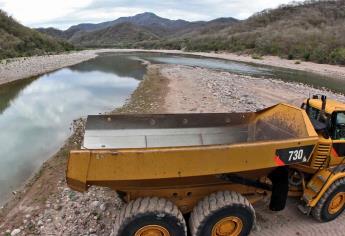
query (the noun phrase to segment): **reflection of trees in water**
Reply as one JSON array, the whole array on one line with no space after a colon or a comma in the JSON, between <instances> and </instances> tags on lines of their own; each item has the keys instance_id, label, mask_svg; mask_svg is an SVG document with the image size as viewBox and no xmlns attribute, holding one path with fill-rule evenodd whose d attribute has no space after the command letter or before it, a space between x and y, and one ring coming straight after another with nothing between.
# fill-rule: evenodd
<instances>
[{"instance_id":1,"label":"reflection of trees in water","mask_svg":"<svg viewBox=\"0 0 345 236\"><path fill-rule=\"evenodd\" d=\"M33 82L38 77L32 77L34 78L30 78L16 81L5 85L1 85L0 88L0 114L2 114L5 109L9 106L11 101L15 99L23 89Z\"/></svg>"},{"instance_id":2,"label":"reflection of trees in water","mask_svg":"<svg viewBox=\"0 0 345 236\"><path fill-rule=\"evenodd\" d=\"M144 65L139 61L131 59L127 56L123 55L104 55L90 60L70 67L71 70L80 72L84 72L99 71L107 73L112 73L117 75L121 77L132 77L136 79L141 80L146 70Z\"/></svg>"}]
</instances>

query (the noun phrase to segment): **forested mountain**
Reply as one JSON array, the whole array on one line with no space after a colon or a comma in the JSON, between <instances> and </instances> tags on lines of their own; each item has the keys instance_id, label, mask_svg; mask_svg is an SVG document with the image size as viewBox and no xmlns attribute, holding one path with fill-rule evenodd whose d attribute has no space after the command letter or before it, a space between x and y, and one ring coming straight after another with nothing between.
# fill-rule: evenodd
<instances>
[{"instance_id":1,"label":"forested mountain","mask_svg":"<svg viewBox=\"0 0 345 236\"><path fill-rule=\"evenodd\" d=\"M58 40L52 37L43 34L32 29L26 27L20 24L11 17L4 12L0 10L0 59L12 57L16 57L36 55L43 54L50 52L59 52L73 49L72 45L64 41Z\"/></svg>"},{"instance_id":2,"label":"forested mountain","mask_svg":"<svg viewBox=\"0 0 345 236\"><path fill-rule=\"evenodd\" d=\"M129 17L122 17L112 21L95 24L86 23L73 26L64 31L52 28L38 28L40 32L45 33L57 38L66 40L78 46L100 47L109 46L119 47L128 46L133 46L137 43L148 42L154 42L163 40L166 38L173 38L185 35L190 35L203 33L209 29L219 30L239 21L233 18L221 18L208 22L204 21L190 22L183 20L172 20L160 17L152 13L144 13Z\"/></svg>"},{"instance_id":3,"label":"forested mountain","mask_svg":"<svg viewBox=\"0 0 345 236\"><path fill-rule=\"evenodd\" d=\"M210 21L189 22L184 20L171 20L160 17L152 13L145 13L129 17L122 17L113 21L96 24L80 24L63 31L51 28L38 30L59 39L63 39L80 47L121 47L156 49L162 48L167 49L180 49L192 51L225 51L265 55L275 55L291 59L297 59L322 63L345 64L345 0L310 0L300 3L294 3L287 5L283 5L275 9L270 9L257 13L245 20L240 21L233 18L221 18Z\"/></svg>"}]
</instances>

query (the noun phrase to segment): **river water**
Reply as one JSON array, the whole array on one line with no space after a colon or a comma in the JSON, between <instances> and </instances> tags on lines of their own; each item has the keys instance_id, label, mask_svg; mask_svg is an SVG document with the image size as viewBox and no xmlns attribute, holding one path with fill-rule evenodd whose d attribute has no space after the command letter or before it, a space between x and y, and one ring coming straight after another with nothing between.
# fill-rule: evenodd
<instances>
[{"instance_id":1,"label":"river water","mask_svg":"<svg viewBox=\"0 0 345 236\"><path fill-rule=\"evenodd\" d=\"M9 197L12 191L16 189L38 169L40 165L57 151L71 133L70 127L72 120L92 114L98 114L106 111L110 111L122 106L136 88L146 71L145 67L140 60L144 59L154 63L178 64L192 66L197 66L254 76L259 78L266 77L281 79L287 81L295 81L310 84L316 87L324 87L338 92L345 93L345 82L309 73L271 67L206 58L173 55L138 53L128 54L104 54L94 59L35 78L19 81L0 87L0 203Z\"/></svg>"}]
</instances>

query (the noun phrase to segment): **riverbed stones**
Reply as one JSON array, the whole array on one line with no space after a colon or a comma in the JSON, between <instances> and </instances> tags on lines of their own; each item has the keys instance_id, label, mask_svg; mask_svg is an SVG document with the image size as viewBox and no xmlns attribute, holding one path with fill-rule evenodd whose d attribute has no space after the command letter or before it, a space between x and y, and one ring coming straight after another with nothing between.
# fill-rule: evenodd
<instances>
[{"instance_id":1,"label":"riverbed stones","mask_svg":"<svg viewBox=\"0 0 345 236\"><path fill-rule=\"evenodd\" d=\"M178 90L179 92L172 102L187 105L175 110L170 107L159 107L160 102L149 102L157 106L158 112L160 108L169 112L212 112L216 111L227 112L254 111L273 104L280 99L286 101L290 97L299 99L304 98L309 93L324 93L330 97L345 101L345 97L326 91L318 90L298 83L284 83L283 81L267 79L259 79L241 75L236 75L226 72L222 72L194 67L194 68L181 66L163 65L159 68L163 75L173 79L179 78ZM92 187L85 193L79 193L71 190L66 186L65 175L57 183L57 193L44 200L42 204L41 214L32 213L23 215L27 221L23 226L23 230L20 229L22 221L17 225L2 229L10 234L17 228L24 235L87 235L108 236L111 232L118 213L123 203L114 191L108 188ZM85 119L78 119L73 122L71 128L75 133L72 141L81 144L84 130ZM273 219L267 220L267 224L258 216L259 223L263 225L261 228L262 232L268 232L266 228L271 223L275 223L275 219L270 212L266 214ZM189 81L191 87L187 87L193 94L188 93L183 85L185 81ZM294 207L293 216L298 217ZM277 233L268 233L263 235L274 235ZM280 222L289 222L287 218ZM263 212L264 208L258 211Z\"/></svg>"},{"instance_id":2,"label":"riverbed stones","mask_svg":"<svg viewBox=\"0 0 345 236\"><path fill-rule=\"evenodd\" d=\"M15 236L19 234L21 231L21 229L15 229L11 232L11 236Z\"/></svg>"}]
</instances>

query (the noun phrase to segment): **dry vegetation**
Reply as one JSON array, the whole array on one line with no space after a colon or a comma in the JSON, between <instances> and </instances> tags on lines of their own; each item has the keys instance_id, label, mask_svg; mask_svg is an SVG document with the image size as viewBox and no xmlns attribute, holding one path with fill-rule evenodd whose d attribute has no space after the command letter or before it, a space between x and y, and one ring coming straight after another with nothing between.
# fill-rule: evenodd
<instances>
[{"instance_id":1,"label":"dry vegetation","mask_svg":"<svg viewBox=\"0 0 345 236\"><path fill-rule=\"evenodd\" d=\"M116 41L118 46L126 47L131 45L130 44L134 42L138 42L146 40L154 40L158 39L158 36L142 27L136 25L131 23L122 23L117 25L103 29L98 30L91 32L79 32L74 35L68 41L79 46L95 47L99 46L106 47L113 46Z\"/></svg>"},{"instance_id":2,"label":"dry vegetation","mask_svg":"<svg viewBox=\"0 0 345 236\"><path fill-rule=\"evenodd\" d=\"M254 53L264 55L275 55L291 59L302 59L306 61L312 61L320 63L345 64L345 0L314 0L301 3L295 3L288 5L283 5L276 9L266 10L256 14L246 20L230 26L215 33L212 28L205 29L197 36L193 34L192 37L188 35L184 35L167 40L153 41L133 45L137 47L155 48L183 49L193 51L225 51Z\"/></svg>"},{"instance_id":3,"label":"dry vegetation","mask_svg":"<svg viewBox=\"0 0 345 236\"><path fill-rule=\"evenodd\" d=\"M59 52L73 49L71 45L65 42L57 40L26 27L20 24L11 17L4 12L0 10L0 59L12 57L18 57L36 55L44 54L48 52Z\"/></svg>"}]
</instances>

